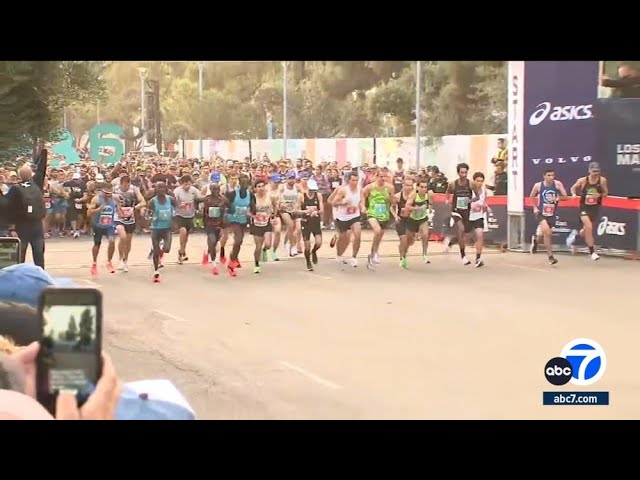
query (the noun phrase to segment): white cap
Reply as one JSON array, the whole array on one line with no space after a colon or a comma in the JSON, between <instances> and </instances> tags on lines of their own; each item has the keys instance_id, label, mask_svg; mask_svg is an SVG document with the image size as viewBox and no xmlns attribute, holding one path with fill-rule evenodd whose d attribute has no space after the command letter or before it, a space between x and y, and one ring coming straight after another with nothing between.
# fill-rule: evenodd
<instances>
[{"instance_id":1,"label":"white cap","mask_svg":"<svg viewBox=\"0 0 640 480\"><path fill-rule=\"evenodd\" d=\"M105 180L104 175L100 174L98 174L97 176L96 174L95 181L98 182L104 182Z\"/></svg>"}]
</instances>

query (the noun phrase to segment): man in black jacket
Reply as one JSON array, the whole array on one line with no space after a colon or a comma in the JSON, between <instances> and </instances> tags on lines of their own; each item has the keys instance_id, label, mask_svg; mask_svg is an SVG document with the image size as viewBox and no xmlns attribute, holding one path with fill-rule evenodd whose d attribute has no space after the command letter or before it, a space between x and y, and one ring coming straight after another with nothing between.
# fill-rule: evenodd
<instances>
[{"instance_id":1,"label":"man in black jacket","mask_svg":"<svg viewBox=\"0 0 640 480\"><path fill-rule=\"evenodd\" d=\"M47 160L47 151L43 149L38 157L35 175L29 165L26 164L17 171L21 181L12 187L4 198L4 204L0 203L0 211L9 212L14 225L10 230L11 234L18 237L21 242L21 261L24 262L27 248L31 245L34 263L44 269L44 252L45 248L44 231L42 220L46 212L44 208L44 202L42 194L44 183Z\"/></svg>"},{"instance_id":2,"label":"man in black jacket","mask_svg":"<svg viewBox=\"0 0 640 480\"><path fill-rule=\"evenodd\" d=\"M619 79L610 79L605 76L601 77L601 86L614 89L614 96L621 98L640 98L640 72L632 66L628 64L622 64L618 69Z\"/></svg>"}]
</instances>

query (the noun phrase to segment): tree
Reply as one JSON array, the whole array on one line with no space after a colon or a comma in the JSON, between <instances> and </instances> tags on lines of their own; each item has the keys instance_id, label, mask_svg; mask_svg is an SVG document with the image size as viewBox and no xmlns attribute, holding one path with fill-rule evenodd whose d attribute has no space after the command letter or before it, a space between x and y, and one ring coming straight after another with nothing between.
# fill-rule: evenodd
<instances>
[{"instance_id":1,"label":"tree","mask_svg":"<svg viewBox=\"0 0 640 480\"><path fill-rule=\"evenodd\" d=\"M67 341L72 342L76 340L78 336L78 329L75 318L73 315L71 315L66 332L65 337Z\"/></svg>"},{"instance_id":2,"label":"tree","mask_svg":"<svg viewBox=\"0 0 640 480\"><path fill-rule=\"evenodd\" d=\"M93 339L94 331L94 316L92 312L89 308L85 308L81 314L79 325L79 344L85 346L91 345Z\"/></svg>"}]
</instances>

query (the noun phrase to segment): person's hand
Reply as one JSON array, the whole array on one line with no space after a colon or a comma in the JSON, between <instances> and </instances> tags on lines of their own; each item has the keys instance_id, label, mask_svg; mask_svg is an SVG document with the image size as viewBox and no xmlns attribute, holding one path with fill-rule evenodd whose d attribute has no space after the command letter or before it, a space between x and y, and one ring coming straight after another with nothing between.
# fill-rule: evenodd
<instances>
[{"instance_id":1,"label":"person's hand","mask_svg":"<svg viewBox=\"0 0 640 480\"><path fill-rule=\"evenodd\" d=\"M109 356L103 351L102 356L103 364L102 375L98 382L95 390L84 405L78 409L75 392L67 392L61 391L58 395L56 402L56 420L113 420L121 392L121 385Z\"/></svg>"},{"instance_id":2,"label":"person's hand","mask_svg":"<svg viewBox=\"0 0 640 480\"><path fill-rule=\"evenodd\" d=\"M34 342L27 346L17 351L12 356L19 364L23 371L25 382L25 394L35 398L36 396L36 360L40 347L39 342Z\"/></svg>"},{"instance_id":3,"label":"person's hand","mask_svg":"<svg viewBox=\"0 0 640 480\"><path fill-rule=\"evenodd\" d=\"M9 236L15 238L19 237L18 236L17 232L14 230L10 230L9 232Z\"/></svg>"}]
</instances>

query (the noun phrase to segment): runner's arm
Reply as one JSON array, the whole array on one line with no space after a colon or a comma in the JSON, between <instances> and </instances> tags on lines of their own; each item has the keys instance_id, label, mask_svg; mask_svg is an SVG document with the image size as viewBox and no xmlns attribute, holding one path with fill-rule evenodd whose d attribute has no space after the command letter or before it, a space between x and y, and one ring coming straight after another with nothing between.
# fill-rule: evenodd
<instances>
[{"instance_id":1,"label":"runner's arm","mask_svg":"<svg viewBox=\"0 0 640 480\"><path fill-rule=\"evenodd\" d=\"M99 205L99 200L97 196L91 200L91 201L87 209L87 215L88 217L92 217L98 212L102 209Z\"/></svg>"},{"instance_id":2,"label":"runner's arm","mask_svg":"<svg viewBox=\"0 0 640 480\"><path fill-rule=\"evenodd\" d=\"M573 197L577 197L578 196L577 191L578 189L582 189L584 185L584 177L582 177L577 180L575 184L571 187L570 192Z\"/></svg>"},{"instance_id":3,"label":"runner's arm","mask_svg":"<svg viewBox=\"0 0 640 480\"><path fill-rule=\"evenodd\" d=\"M318 197L319 207L319 211L318 215L322 218L322 217L324 210L324 201L322 197L322 195L316 194Z\"/></svg>"},{"instance_id":4,"label":"runner's arm","mask_svg":"<svg viewBox=\"0 0 640 480\"><path fill-rule=\"evenodd\" d=\"M601 187L602 189L601 198L605 198L607 197L609 193L608 186L608 182L606 178L605 177L601 177Z\"/></svg>"},{"instance_id":5,"label":"runner's arm","mask_svg":"<svg viewBox=\"0 0 640 480\"><path fill-rule=\"evenodd\" d=\"M369 195L369 193L371 189L371 184L363 188L361 196L360 203L359 207L361 212L365 213L366 211L366 201Z\"/></svg>"},{"instance_id":6,"label":"runner's arm","mask_svg":"<svg viewBox=\"0 0 640 480\"><path fill-rule=\"evenodd\" d=\"M344 198L346 197L346 193L344 190L345 186L337 188L332 195L336 195L332 198L334 199L329 198L331 204L335 207L341 206L344 205Z\"/></svg>"},{"instance_id":7,"label":"runner's arm","mask_svg":"<svg viewBox=\"0 0 640 480\"><path fill-rule=\"evenodd\" d=\"M530 197L532 204L534 214L538 214L539 212L538 205L538 201L537 197L539 193L540 189L540 183L538 182L536 183L535 183L530 194Z\"/></svg>"},{"instance_id":8,"label":"runner's arm","mask_svg":"<svg viewBox=\"0 0 640 480\"><path fill-rule=\"evenodd\" d=\"M558 201L564 201L568 199L569 198L566 191L564 184L560 181L556 181L556 187L560 193L560 197L559 197Z\"/></svg>"},{"instance_id":9,"label":"runner's arm","mask_svg":"<svg viewBox=\"0 0 640 480\"><path fill-rule=\"evenodd\" d=\"M146 202L140 190L141 189L136 189L136 198L138 203L135 205L135 209L141 209L146 206Z\"/></svg>"},{"instance_id":10,"label":"runner's arm","mask_svg":"<svg viewBox=\"0 0 640 480\"><path fill-rule=\"evenodd\" d=\"M227 208L227 212L228 214L232 214L231 210L231 206L233 205L235 198L236 193L235 190L226 193L226 198L228 203Z\"/></svg>"},{"instance_id":11,"label":"runner's arm","mask_svg":"<svg viewBox=\"0 0 640 480\"><path fill-rule=\"evenodd\" d=\"M390 195L389 198L389 204L392 205L396 202L395 191L393 184L389 183L387 185L387 189Z\"/></svg>"},{"instance_id":12,"label":"runner's arm","mask_svg":"<svg viewBox=\"0 0 640 480\"><path fill-rule=\"evenodd\" d=\"M257 201L256 197L254 193L250 193L250 201L249 208L250 216L252 217L256 215L257 211Z\"/></svg>"},{"instance_id":13,"label":"runner's arm","mask_svg":"<svg viewBox=\"0 0 640 480\"><path fill-rule=\"evenodd\" d=\"M302 193L298 193L295 205L294 206L294 212L298 214L304 214L305 212L306 211L302 210L302 206L304 198L304 194Z\"/></svg>"},{"instance_id":14,"label":"runner's arm","mask_svg":"<svg viewBox=\"0 0 640 480\"><path fill-rule=\"evenodd\" d=\"M447 187L446 194L446 202L447 204L451 204L453 196L454 191L453 186L453 182L449 182Z\"/></svg>"},{"instance_id":15,"label":"runner's arm","mask_svg":"<svg viewBox=\"0 0 640 480\"><path fill-rule=\"evenodd\" d=\"M410 194L404 207L407 212L412 212L415 208L414 203L415 201L416 193L415 191Z\"/></svg>"}]
</instances>

